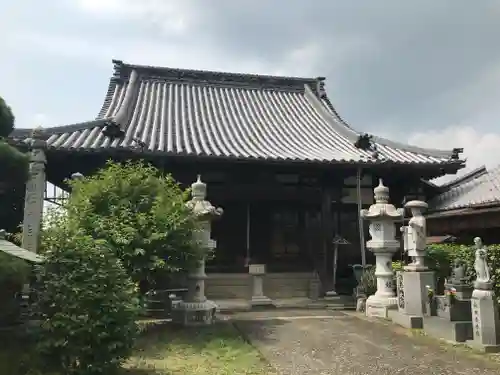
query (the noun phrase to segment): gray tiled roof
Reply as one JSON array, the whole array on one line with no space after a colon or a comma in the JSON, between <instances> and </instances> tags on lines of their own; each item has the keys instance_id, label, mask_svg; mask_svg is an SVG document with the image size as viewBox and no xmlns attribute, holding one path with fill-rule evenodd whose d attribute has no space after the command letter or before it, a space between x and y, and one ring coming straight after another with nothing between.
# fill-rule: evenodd
<instances>
[{"instance_id":1,"label":"gray tiled roof","mask_svg":"<svg viewBox=\"0 0 500 375\"><path fill-rule=\"evenodd\" d=\"M393 142L377 137L371 138L378 151L378 158L373 157L372 152L358 149L354 144L360 134L347 125L339 116L324 93L322 78L297 78L209 72L131 65L114 60L115 68L103 106L96 121L47 129L48 147L61 149L91 151L113 148L122 148L174 155L228 157L242 159L263 159L326 162L383 162L439 164L460 163L460 161L449 161L453 152L419 148ZM125 131L123 139L110 139L102 133L107 121L114 121Z\"/></svg>"},{"instance_id":2,"label":"gray tiled roof","mask_svg":"<svg viewBox=\"0 0 500 375\"><path fill-rule=\"evenodd\" d=\"M500 204L500 165L492 170L488 171L483 167L475 170L462 177L441 186L447 190L428 203L434 211L438 211L451 210L493 204Z\"/></svg>"}]
</instances>

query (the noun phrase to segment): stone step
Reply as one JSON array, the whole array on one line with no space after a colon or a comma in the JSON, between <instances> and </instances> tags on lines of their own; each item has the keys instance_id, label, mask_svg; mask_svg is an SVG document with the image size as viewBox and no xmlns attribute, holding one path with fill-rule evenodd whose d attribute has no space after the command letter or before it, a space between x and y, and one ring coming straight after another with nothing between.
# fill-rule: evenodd
<instances>
[{"instance_id":1,"label":"stone step","mask_svg":"<svg viewBox=\"0 0 500 375\"><path fill-rule=\"evenodd\" d=\"M318 309L341 310L356 310L356 305L353 299L346 296L340 296L340 298L335 301L318 300L314 301L306 298L278 299L273 301L272 305L258 308L261 310L290 309L290 308L297 309L309 309L313 310ZM252 309L249 301L243 300L218 300L213 301L218 305L218 312L229 312L248 311Z\"/></svg>"}]
</instances>

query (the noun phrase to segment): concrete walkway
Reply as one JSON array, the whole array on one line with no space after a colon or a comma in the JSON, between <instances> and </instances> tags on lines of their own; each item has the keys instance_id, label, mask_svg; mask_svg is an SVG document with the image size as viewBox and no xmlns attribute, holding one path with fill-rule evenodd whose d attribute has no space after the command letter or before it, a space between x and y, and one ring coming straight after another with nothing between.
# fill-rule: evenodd
<instances>
[{"instance_id":1,"label":"concrete walkway","mask_svg":"<svg viewBox=\"0 0 500 375\"><path fill-rule=\"evenodd\" d=\"M440 375L455 374L496 375L500 374L500 358L476 354L469 350L454 347L429 338L411 334L411 332L388 323L359 318L355 313L321 310L276 310L270 311L237 313L231 317L235 324L276 368L283 375L357 374L383 375L390 374L427 375L433 374Z\"/></svg>"}]
</instances>

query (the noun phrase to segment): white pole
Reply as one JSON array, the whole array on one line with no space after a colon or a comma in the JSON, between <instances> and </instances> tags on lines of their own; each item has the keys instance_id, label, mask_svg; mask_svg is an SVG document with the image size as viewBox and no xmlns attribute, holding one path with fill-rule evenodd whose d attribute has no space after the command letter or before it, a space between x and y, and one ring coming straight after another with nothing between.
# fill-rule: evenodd
<instances>
[{"instance_id":1,"label":"white pole","mask_svg":"<svg viewBox=\"0 0 500 375\"><path fill-rule=\"evenodd\" d=\"M361 183L362 168L358 166L357 175L357 194L358 216L359 238L360 242L361 258L363 269L365 269L366 265L365 239L364 232L364 223L360 213L362 209Z\"/></svg>"},{"instance_id":2,"label":"white pole","mask_svg":"<svg viewBox=\"0 0 500 375\"><path fill-rule=\"evenodd\" d=\"M338 250L339 244L337 243L334 244L333 264L333 285L332 289L336 294L336 280L337 272L338 254Z\"/></svg>"}]
</instances>

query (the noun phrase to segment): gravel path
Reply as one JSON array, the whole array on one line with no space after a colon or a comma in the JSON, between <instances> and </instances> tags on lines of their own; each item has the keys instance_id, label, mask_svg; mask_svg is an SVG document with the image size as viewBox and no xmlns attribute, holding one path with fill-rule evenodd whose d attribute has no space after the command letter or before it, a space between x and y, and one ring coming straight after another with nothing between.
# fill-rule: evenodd
<instances>
[{"instance_id":1,"label":"gravel path","mask_svg":"<svg viewBox=\"0 0 500 375\"><path fill-rule=\"evenodd\" d=\"M424 337L414 337L409 331L384 322L372 321L349 313L329 311L308 310L284 311L276 310L268 312L248 312L235 315L231 317L235 324L276 368L283 375L360 374L380 375L393 374L429 375L433 374L440 375L455 374L496 375L500 374L500 361L477 354L465 349L455 347Z\"/></svg>"}]
</instances>

